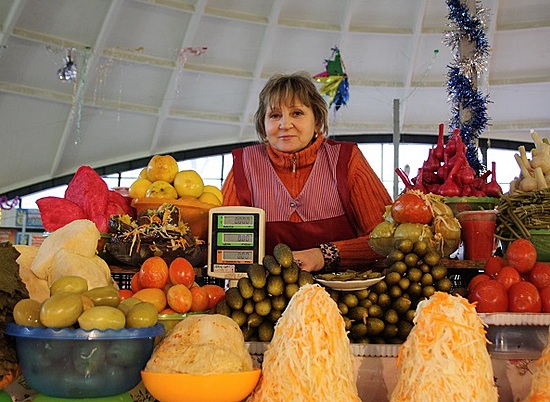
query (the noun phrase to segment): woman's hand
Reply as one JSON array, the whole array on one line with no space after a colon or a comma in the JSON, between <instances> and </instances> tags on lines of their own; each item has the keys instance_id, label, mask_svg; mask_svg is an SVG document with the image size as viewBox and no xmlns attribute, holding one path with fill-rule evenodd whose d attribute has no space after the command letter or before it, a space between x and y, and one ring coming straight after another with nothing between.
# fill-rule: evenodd
<instances>
[{"instance_id":1,"label":"woman's hand","mask_svg":"<svg viewBox=\"0 0 550 402\"><path fill-rule=\"evenodd\" d=\"M323 269L325 263L323 255L320 248L313 248L311 249L301 250L292 252L294 260L302 270L310 272L314 272Z\"/></svg>"}]
</instances>

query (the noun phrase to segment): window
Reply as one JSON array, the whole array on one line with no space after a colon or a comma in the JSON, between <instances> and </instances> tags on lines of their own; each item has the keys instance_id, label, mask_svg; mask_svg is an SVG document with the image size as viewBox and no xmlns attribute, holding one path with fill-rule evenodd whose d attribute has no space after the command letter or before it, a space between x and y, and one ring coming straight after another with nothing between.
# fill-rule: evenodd
<instances>
[{"instance_id":1,"label":"window","mask_svg":"<svg viewBox=\"0 0 550 402\"><path fill-rule=\"evenodd\" d=\"M196 170L201 176L205 183L220 187L232 166L232 160L231 153L209 156L178 162L180 170L189 169ZM394 192L394 149L393 144L383 143L362 143L358 145L373 169L377 173L392 196ZM489 148L487 152L488 169L491 169L491 162L496 160L496 177L504 192L508 191L510 182L519 174L519 167L514 163L505 163L501 162L514 160L513 154L517 151ZM424 144L400 144L399 151L399 166L412 178L416 177L418 170L428 156L428 152L432 145ZM109 188L122 187L129 187L135 179L139 176L141 169L117 173L104 177ZM60 186L22 197L21 207L25 209L37 209L36 200L46 196L55 196L62 197L67 186ZM404 184L399 179L398 184L398 194L404 189Z\"/></svg>"}]
</instances>

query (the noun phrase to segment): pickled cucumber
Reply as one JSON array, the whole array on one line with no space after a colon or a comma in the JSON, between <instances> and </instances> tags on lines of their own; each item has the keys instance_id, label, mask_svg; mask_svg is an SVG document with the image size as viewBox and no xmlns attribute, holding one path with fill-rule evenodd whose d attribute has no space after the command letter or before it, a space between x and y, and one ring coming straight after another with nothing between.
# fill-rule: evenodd
<instances>
[{"instance_id":1,"label":"pickled cucumber","mask_svg":"<svg viewBox=\"0 0 550 402\"><path fill-rule=\"evenodd\" d=\"M273 255L277 262L284 268L288 268L291 266L294 259L293 256L292 251L289 246L283 243L280 243L275 246L273 251Z\"/></svg>"},{"instance_id":2,"label":"pickled cucumber","mask_svg":"<svg viewBox=\"0 0 550 402\"><path fill-rule=\"evenodd\" d=\"M263 258L262 263L268 272L274 275L280 275L282 271L282 268L273 255L265 255Z\"/></svg>"},{"instance_id":3,"label":"pickled cucumber","mask_svg":"<svg viewBox=\"0 0 550 402\"><path fill-rule=\"evenodd\" d=\"M266 285L266 279L267 281L266 274L267 276L266 270L264 266L260 264L255 263L251 264L247 267L247 274L254 288L261 289Z\"/></svg>"},{"instance_id":4,"label":"pickled cucumber","mask_svg":"<svg viewBox=\"0 0 550 402\"><path fill-rule=\"evenodd\" d=\"M246 299L250 299L252 296L254 291L254 287L249 277L240 277L237 283L237 287L242 297Z\"/></svg>"}]
</instances>

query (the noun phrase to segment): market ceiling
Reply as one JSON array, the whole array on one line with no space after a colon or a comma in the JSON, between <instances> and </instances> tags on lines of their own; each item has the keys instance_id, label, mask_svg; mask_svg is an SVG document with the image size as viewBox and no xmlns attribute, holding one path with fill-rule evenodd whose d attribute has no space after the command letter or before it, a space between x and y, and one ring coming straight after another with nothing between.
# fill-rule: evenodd
<instances>
[{"instance_id":1,"label":"market ceiling","mask_svg":"<svg viewBox=\"0 0 550 402\"><path fill-rule=\"evenodd\" d=\"M450 28L448 0L155 0L0 0L0 194L15 194L20 189L72 175L81 164L98 168L144 159L151 155L227 146L256 140L252 119L257 103L257 93L272 73L305 70L313 75L325 73L327 61L334 57L334 49L339 49L349 84L349 99L338 109L331 107L332 135L367 135L392 134L396 121L402 134L434 135L434 144L439 122L448 124L453 114L448 91L448 76L454 53L446 34ZM531 144L530 129L535 129L543 136L550 136L550 2L545 0L484 0L479 2L489 18L483 34L491 51L486 61L487 71L476 84L481 92L489 96L486 111L490 122L479 138L513 140ZM399 120L394 116L395 99L399 101Z\"/></svg>"}]
</instances>

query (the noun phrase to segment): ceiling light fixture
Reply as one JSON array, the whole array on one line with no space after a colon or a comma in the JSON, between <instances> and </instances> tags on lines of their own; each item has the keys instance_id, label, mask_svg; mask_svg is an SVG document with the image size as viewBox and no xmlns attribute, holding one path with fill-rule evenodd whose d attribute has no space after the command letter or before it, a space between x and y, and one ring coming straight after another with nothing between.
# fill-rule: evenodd
<instances>
[{"instance_id":1,"label":"ceiling light fixture","mask_svg":"<svg viewBox=\"0 0 550 402\"><path fill-rule=\"evenodd\" d=\"M75 48L69 48L64 59L64 66L57 71L58 78L62 81L69 82L74 82L77 77L77 66L74 60L74 56Z\"/></svg>"}]
</instances>

